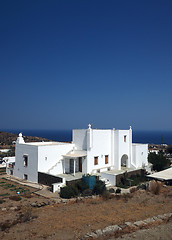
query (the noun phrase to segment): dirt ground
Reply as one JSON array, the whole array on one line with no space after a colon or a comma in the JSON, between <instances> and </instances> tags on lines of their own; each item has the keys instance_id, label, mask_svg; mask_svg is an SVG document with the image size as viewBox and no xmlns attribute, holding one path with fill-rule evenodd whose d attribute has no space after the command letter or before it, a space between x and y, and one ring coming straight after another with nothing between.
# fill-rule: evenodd
<instances>
[{"instance_id":1,"label":"dirt ground","mask_svg":"<svg viewBox=\"0 0 172 240\"><path fill-rule=\"evenodd\" d=\"M143 220L147 218L161 214L172 212L172 206L171 202L172 198L172 186L162 186L159 196L146 191L140 190L128 195L114 196L111 199L105 200L101 198L90 199L72 200L67 203L56 203L52 200L38 196L32 193L29 198L22 196L20 201L11 200L7 197L3 199L6 201L0 204L1 211L0 212L0 224L1 228L0 235L0 239L5 240L19 240L28 239L37 240L41 239L56 240L66 240L81 239L83 235L98 229L102 229L109 225L122 224L127 221L133 222L139 220ZM49 205L38 207L31 207L30 204L35 202L40 203L44 202ZM17 210L12 208L17 206Z\"/></svg>"},{"instance_id":2,"label":"dirt ground","mask_svg":"<svg viewBox=\"0 0 172 240\"><path fill-rule=\"evenodd\" d=\"M131 240L135 239L144 240L172 240L172 222L168 222L170 223L163 224L149 229L145 229L139 230L133 233L124 235L119 238L111 238L107 240L115 240L113 239L120 240Z\"/></svg>"}]
</instances>

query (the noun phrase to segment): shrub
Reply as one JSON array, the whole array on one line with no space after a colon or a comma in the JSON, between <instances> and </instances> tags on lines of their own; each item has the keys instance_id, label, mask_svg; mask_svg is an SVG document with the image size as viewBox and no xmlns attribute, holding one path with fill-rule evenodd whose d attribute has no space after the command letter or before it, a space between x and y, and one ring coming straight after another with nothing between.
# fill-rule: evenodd
<instances>
[{"instance_id":1,"label":"shrub","mask_svg":"<svg viewBox=\"0 0 172 240\"><path fill-rule=\"evenodd\" d=\"M159 171L163 170L167 167L170 166L170 160L165 157L161 151L159 154L153 153L149 153L148 157L148 161L153 164L153 170Z\"/></svg>"},{"instance_id":2,"label":"shrub","mask_svg":"<svg viewBox=\"0 0 172 240\"><path fill-rule=\"evenodd\" d=\"M9 198L10 200L19 201L21 200L21 197L19 196L10 196Z\"/></svg>"},{"instance_id":3,"label":"shrub","mask_svg":"<svg viewBox=\"0 0 172 240\"><path fill-rule=\"evenodd\" d=\"M4 203L5 201L6 200L0 199L0 204Z\"/></svg>"},{"instance_id":4,"label":"shrub","mask_svg":"<svg viewBox=\"0 0 172 240\"><path fill-rule=\"evenodd\" d=\"M157 195L160 193L161 185L161 183L160 182L156 182L155 180L151 181L150 180L149 187L149 191L154 194Z\"/></svg>"},{"instance_id":5,"label":"shrub","mask_svg":"<svg viewBox=\"0 0 172 240\"><path fill-rule=\"evenodd\" d=\"M103 200L107 200L110 199L110 192L106 190L106 191L103 192L102 195Z\"/></svg>"},{"instance_id":6,"label":"shrub","mask_svg":"<svg viewBox=\"0 0 172 240\"><path fill-rule=\"evenodd\" d=\"M32 208L30 207L25 207L22 214L20 216L20 220L21 222L25 222L29 221L33 218L32 213Z\"/></svg>"},{"instance_id":7,"label":"shrub","mask_svg":"<svg viewBox=\"0 0 172 240\"><path fill-rule=\"evenodd\" d=\"M110 188L109 191L109 193L115 193L115 190L112 188Z\"/></svg>"},{"instance_id":8,"label":"shrub","mask_svg":"<svg viewBox=\"0 0 172 240\"><path fill-rule=\"evenodd\" d=\"M28 198L32 198L32 195L29 193L24 193L26 194L22 195L22 197Z\"/></svg>"},{"instance_id":9,"label":"shrub","mask_svg":"<svg viewBox=\"0 0 172 240\"><path fill-rule=\"evenodd\" d=\"M85 189L82 194L83 197L90 196L92 195L92 190L90 189Z\"/></svg>"},{"instance_id":10,"label":"shrub","mask_svg":"<svg viewBox=\"0 0 172 240\"><path fill-rule=\"evenodd\" d=\"M95 186L94 184L93 192L94 194L98 195L101 194L99 195L103 194L104 191L106 191L106 187L104 182L100 180L97 180Z\"/></svg>"},{"instance_id":11,"label":"shrub","mask_svg":"<svg viewBox=\"0 0 172 240\"><path fill-rule=\"evenodd\" d=\"M119 188L117 188L116 191L117 195L119 193L121 193L121 189Z\"/></svg>"},{"instance_id":12,"label":"shrub","mask_svg":"<svg viewBox=\"0 0 172 240\"><path fill-rule=\"evenodd\" d=\"M141 184L137 186L137 190L138 189L146 190L147 188L146 184Z\"/></svg>"},{"instance_id":13,"label":"shrub","mask_svg":"<svg viewBox=\"0 0 172 240\"><path fill-rule=\"evenodd\" d=\"M2 231L5 231L8 227L9 229L11 225L10 222L6 221L5 223L1 223L0 226Z\"/></svg>"},{"instance_id":14,"label":"shrub","mask_svg":"<svg viewBox=\"0 0 172 240\"><path fill-rule=\"evenodd\" d=\"M136 192L137 188L136 187L132 187L131 189L130 187L130 193L132 193Z\"/></svg>"},{"instance_id":15,"label":"shrub","mask_svg":"<svg viewBox=\"0 0 172 240\"><path fill-rule=\"evenodd\" d=\"M85 183L85 182L81 180L82 181L77 182L75 185L75 186L78 190L80 193L84 193L82 192L90 187Z\"/></svg>"},{"instance_id":16,"label":"shrub","mask_svg":"<svg viewBox=\"0 0 172 240\"><path fill-rule=\"evenodd\" d=\"M60 197L63 198L70 199L70 198L78 196L78 190L75 186L69 185L70 186L66 186L60 189Z\"/></svg>"}]
</instances>

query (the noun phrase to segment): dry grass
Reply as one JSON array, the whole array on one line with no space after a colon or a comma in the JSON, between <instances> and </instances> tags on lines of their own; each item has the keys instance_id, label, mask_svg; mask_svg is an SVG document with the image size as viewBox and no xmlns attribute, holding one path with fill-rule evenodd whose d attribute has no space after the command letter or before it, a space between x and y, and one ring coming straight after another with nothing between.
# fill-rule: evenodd
<instances>
[{"instance_id":1,"label":"dry grass","mask_svg":"<svg viewBox=\"0 0 172 240\"><path fill-rule=\"evenodd\" d=\"M142 190L137 191L131 194L125 195L119 195L105 201L100 197L96 199L83 199L80 201L71 201L66 204L56 204L47 206L41 209L35 209L38 218L33 221L32 220L27 222L27 229L25 223L18 224L9 229L9 233L5 235L5 238L0 234L0 239L10 239L14 239L14 237L20 230L21 239L29 239L36 240L40 238L37 236L45 236L45 233L51 240L60 239L81 239L82 236L87 233L98 229L102 229L110 225L123 224L127 221L131 221L132 222L145 219L156 215L165 213L172 212L171 198L172 192L172 186L161 187L161 191L155 197L154 193ZM30 235L32 231L35 235Z\"/></svg>"},{"instance_id":2,"label":"dry grass","mask_svg":"<svg viewBox=\"0 0 172 240\"><path fill-rule=\"evenodd\" d=\"M152 181L150 181L149 186L149 191L154 194L157 195L159 194L162 187L162 183L154 180Z\"/></svg>"}]
</instances>

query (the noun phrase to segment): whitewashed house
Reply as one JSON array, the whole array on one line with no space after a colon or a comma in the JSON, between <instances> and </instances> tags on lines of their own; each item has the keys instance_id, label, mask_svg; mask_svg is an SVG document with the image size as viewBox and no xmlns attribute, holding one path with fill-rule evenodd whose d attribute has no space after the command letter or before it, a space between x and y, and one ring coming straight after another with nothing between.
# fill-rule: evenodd
<instances>
[{"instance_id":1,"label":"whitewashed house","mask_svg":"<svg viewBox=\"0 0 172 240\"><path fill-rule=\"evenodd\" d=\"M38 175L39 172L63 178L63 183L65 183L65 179L69 175L77 176L77 173L86 174L96 174L101 175L102 178L108 179L111 184L115 186L115 176L125 170L133 170L142 168L148 165L148 144L132 144L132 127L128 130L104 129L92 129L90 124L88 129L74 129L72 136L72 143L54 142L39 142L25 143L21 133L20 133L16 143L16 159L14 171L14 176L33 182L39 182Z\"/></svg>"}]
</instances>

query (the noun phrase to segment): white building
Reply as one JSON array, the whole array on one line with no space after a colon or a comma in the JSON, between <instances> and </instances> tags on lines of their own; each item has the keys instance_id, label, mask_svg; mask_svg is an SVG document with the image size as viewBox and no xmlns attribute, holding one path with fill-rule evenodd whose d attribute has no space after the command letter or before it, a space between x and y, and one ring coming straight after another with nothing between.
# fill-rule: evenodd
<instances>
[{"instance_id":1,"label":"white building","mask_svg":"<svg viewBox=\"0 0 172 240\"><path fill-rule=\"evenodd\" d=\"M67 174L76 175L77 171L83 174L102 174L103 177L107 178L108 173L115 175L115 171L120 172L123 168L133 170L142 168L148 165L147 155L148 156L148 144L132 144L132 129L126 130L104 129L92 129L90 124L88 129L77 129L73 130L72 139L72 143L54 142L39 142L25 143L21 133L20 133L16 143L16 159L14 171L14 176L33 182L38 182L38 172L45 173L55 176L60 176L64 179ZM111 181L109 176L109 180L114 186L115 180Z\"/></svg>"},{"instance_id":2,"label":"white building","mask_svg":"<svg viewBox=\"0 0 172 240\"><path fill-rule=\"evenodd\" d=\"M6 169L6 173L10 175L13 175L15 163L15 156L11 157L4 157L3 159L5 162Z\"/></svg>"}]
</instances>

